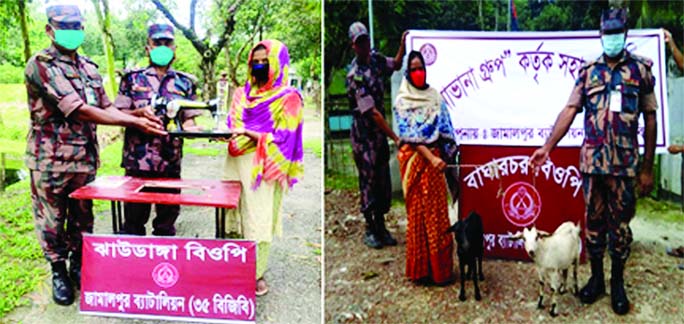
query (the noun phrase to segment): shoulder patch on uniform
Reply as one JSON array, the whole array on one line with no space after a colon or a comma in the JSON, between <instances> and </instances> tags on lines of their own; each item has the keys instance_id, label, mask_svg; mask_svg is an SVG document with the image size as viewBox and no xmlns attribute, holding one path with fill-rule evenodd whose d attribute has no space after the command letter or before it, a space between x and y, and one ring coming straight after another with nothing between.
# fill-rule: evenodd
<instances>
[{"instance_id":1,"label":"shoulder patch on uniform","mask_svg":"<svg viewBox=\"0 0 684 324\"><path fill-rule=\"evenodd\" d=\"M649 58L642 56L634 54L630 52L630 57L636 61L649 67L649 68L653 66L653 61Z\"/></svg>"},{"instance_id":2,"label":"shoulder patch on uniform","mask_svg":"<svg viewBox=\"0 0 684 324\"><path fill-rule=\"evenodd\" d=\"M99 65L90 59L89 57L81 55L80 57L87 62L93 65L97 68L99 68Z\"/></svg>"},{"instance_id":3,"label":"shoulder patch on uniform","mask_svg":"<svg viewBox=\"0 0 684 324\"><path fill-rule=\"evenodd\" d=\"M137 73L145 71L145 68L144 68L136 67L138 68L133 68L125 69L122 74L122 78L128 77L130 75L134 73Z\"/></svg>"},{"instance_id":4,"label":"shoulder patch on uniform","mask_svg":"<svg viewBox=\"0 0 684 324\"><path fill-rule=\"evenodd\" d=\"M596 64L598 60L596 59L592 60L586 61L585 62L582 68L586 68L585 69L590 67L591 66Z\"/></svg>"},{"instance_id":5,"label":"shoulder patch on uniform","mask_svg":"<svg viewBox=\"0 0 684 324\"><path fill-rule=\"evenodd\" d=\"M36 59L43 62L48 62L54 60L55 57L45 52L40 52L36 54Z\"/></svg>"},{"instance_id":6,"label":"shoulder patch on uniform","mask_svg":"<svg viewBox=\"0 0 684 324\"><path fill-rule=\"evenodd\" d=\"M178 71L176 71L176 73L183 77L185 77L189 79L194 83L197 83L198 79L193 75L189 73Z\"/></svg>"}]
</instances>

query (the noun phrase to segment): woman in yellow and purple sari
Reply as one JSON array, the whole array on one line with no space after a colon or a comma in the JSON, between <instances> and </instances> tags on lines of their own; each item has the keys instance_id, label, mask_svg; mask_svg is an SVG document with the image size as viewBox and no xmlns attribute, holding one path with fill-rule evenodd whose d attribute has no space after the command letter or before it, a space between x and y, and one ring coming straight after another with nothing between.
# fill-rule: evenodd
<instances>
[{"instance_id":1,"label":"woman in yellow and purple sari","mask_svg":"<svg viewBox=\"0 0 684 324\"><path fill-rule=\"evenodd\" d=\"M227 125L234 134L228 145L228 153L224 168L224 180L239 180L243 187L239 208L228 212L226 228L238 232L242 238L257 241L257 283L256 292L259 297L269 292L264 276L273 235L280 235L282 231L280 211L283 193L296 184L303 174L302 121L302 95L294 88L288 85L289 56L287 46L276 40L266 40L260 42L250 51L248 71L249 77L244 87L236 89L228 114Z\"/></svg>"},{"instance_id":2,"label":"woman in yellow and purple sari","mask_svg":"<svg viewBox=\"0 0 684 324\"><path fill-rule=\"evenodd\" d=\"M451 235L445 235L449 227L447 187L451 191L453 202L457 196L457 175L454 169L446 169L447 163L455 163L457 151L453 128L446 108L438 92L427 84L424 61L420 52L412 51L408 57L408 69L395 100L394 112L401 142L398 157L406 206L408 223L406 234L406 275L410 280L420 284L433 284L444 285L453 282L455 277L453 271L453 240Z\"/></svg>"}]
</instances>

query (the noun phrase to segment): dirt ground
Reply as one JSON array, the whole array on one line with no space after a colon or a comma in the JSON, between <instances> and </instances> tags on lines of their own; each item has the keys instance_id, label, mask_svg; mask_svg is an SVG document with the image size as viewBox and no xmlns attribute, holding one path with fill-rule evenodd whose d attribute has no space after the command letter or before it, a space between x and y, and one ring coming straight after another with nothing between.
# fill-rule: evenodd
<instances>
[{"instance_id":1,"label":"dirt ground","mask_svg":"<svg viewBox=\"0 0 684 324\"><path fill-rule=\"evenodd\" d=\"M265 275L271 291L265 296L257 298L257 323L320 323L322 314L321 295L321 207L321 159L307 150L304 157L305 177L285 198L283 204L283 236L274 240L269 260L269 267ZM34 323L38 324L57 323L69 324L84 323L120 324L127 323L175 323L170 321L124 319L120 318L87 316L79 314L78 309L79 298L69 307L59 306L51 301L51 279L47 275L45 280L37 290L28 296L32 305L18 308L4 318L0 319L0 323ZM178 237L214 238L214 210L210 208L182 207L180 216L176 224ZM215 179L218 171L222 169L224 155L214 157L186 154L183 159L183 178L200 179ZM304 138L320 138L320 121L314 116L307 116L305 120L305 131ZM111 215L107 212L96 216L94 233L107 234L111 233ZM225 144L194 143L195 148L205 147L225 150ZM152 233L149 220L147 232ZM48 274L48 267L46 262L44 273Z\"/></svg>"},{"instance_id":2,"label":"dirt ground","mask_svg":"<svg viewBox=\"0 0 684 324\"><path fill-rule=\"evenodd\" d=\"M405 278L405 240L406 214L403 206L393 207L387 216L389 229L398 240L400 245L376 250L367 248L362 242L364 227L363 217L358 211L358 193L351 191L334 190L325 194L325 323L471 323L545 322L618 323L648 322L669 323L684 323L684 270L678 270L678 263L684 263L684 260L665 255L665 247L684 245L684 224L666 224L645 221L637 215L631 224L634 235L631 255L626 266L626 288L632 307L626 316L619 317L612 312L609 296L605 296L592 305L583 305L570 292L558 297L559 317L553 318L548 315L548 294L545 299L547 309L537 310L538 288L536 270L531 262L499 260L484 260L483 265L485 281L480 284L483 299L475 302L472 282L466 282L467 301L458 301L460 282L444 287L427 287L414 285ZM590 269L588 264L582 264L578 273L580 288L589 279ZM606 255L606 284L609 285L610 261ZM455 270L458 276L458 268L455 262Z\"/></svg>"}]
</instances>

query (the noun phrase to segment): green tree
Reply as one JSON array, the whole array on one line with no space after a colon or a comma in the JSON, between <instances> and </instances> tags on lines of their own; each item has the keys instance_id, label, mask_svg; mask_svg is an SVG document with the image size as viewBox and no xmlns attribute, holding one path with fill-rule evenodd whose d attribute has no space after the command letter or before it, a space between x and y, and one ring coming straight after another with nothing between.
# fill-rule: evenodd
<instances>
[{"instance_id":1,"label":"green tree","mask_svg":"<svg viewBox=\"0 0 684 324\"><path fill-rule=\"evenodd\" d=\"M109 10L109 0L92 0L93 5L96 13L98 22L100 26L102 34L102 39L107 65L107 73L110 85L111 93L116 93L117 87L115 75L115 53L115 48L111 31L111 20Z\"/></svg>"},{"instance_id":2,"label":"green tree","mask_svg":"<svg viewBox=\"0 0 684 324\"><path fill-rule=\"evenodd\" d=\"M234 30L235 24L235 16L238 9L242 4L243 0L236 0L230 3L223 1L219 1L219 9L223 17L221 29L216 40L212 41L212 35L211 30L208 30L204 38L200 39L196 32L195 26L195 22L197 10L197 0L190 1L190 27L182 26L161 0L151 0L159 11L191 42L194 48L201 56L200 66L202 73L202 77L204 88L203 95L206 100L215 92L215 64L218 56Z\"/></svg>"},{"instance_id":3,"label":"green tree","mask_svg":"<svg viewBox=\"0 0 684 324\"><path fill-rule=\"evenodd\" d=\"M0 44L4 49L6 45L10 44L14 45L18 39L15 37L18 17L18 26L22 36L20 40L23 47L23 62L25 62L31 57L29 30L29 20L27 8L27 4L30 4L30 0L17 0L13 1L0 1L0 20L3 24L3 28L4 32L0 32L1 38ZM4 57L13 64L17 64L22 52L16 52L16 48L13 46L6 51L0 51L0 55ZM0 59L0 63L2 63L3 59Z\"/></svg>"}]
</instances>

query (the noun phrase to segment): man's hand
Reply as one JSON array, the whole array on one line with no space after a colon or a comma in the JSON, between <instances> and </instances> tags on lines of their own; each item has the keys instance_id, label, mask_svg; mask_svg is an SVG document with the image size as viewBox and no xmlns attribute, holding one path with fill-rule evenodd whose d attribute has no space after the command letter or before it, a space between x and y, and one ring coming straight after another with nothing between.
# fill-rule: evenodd
<instances>
[{"instance_id":1,"label":"man's hand","mask_svg":"<svg viewBox=\"0 0 684 324\"><path fill-rule=\"evenodd\" d=\"M653 175L651 170L643 170L639 173L638 184L639 194L643 197L649 195L650 193L653 189Z\"/></svg>"},{"instance_id":2,"label":"man's hand","mask_svg":"<svg viewBox=\"0 0 684 324\"><path fill-rule=\"evenodd\" d=\"M156 122L144 117L137 117L134 122L133 126L148 134L156 135L161 136L166 136L168 133L163 129L163 125L159 122Z\"/></svg>"},{"instance_id":3,"label":"man's hand","mask_svg":"<svg viewBox=\"0 0 684 324\"><path fill-rule=\"evenodd\" d=\"M668 44L672 41L672 36L670 32L666 29L663 29L664 36L664 40L666 44L670 45L672 44Z\"/></svg>"},{"instance_id":4,"label":"man's hand","mask_svg":"<svg viewBox=\"0 0 684 324\"><path fill-rule=\"evenodd\" d=\"M446 168L446 164L440 157L436 156L432 155L434 156L430 159L430 161L433 167L437 168L438 170L442 171Z\"/></svg>"},{"instance_id":5,"label":"man's hand","mask_svg":"<svg viewBox=\"0 0 684 324\"><path fill-rule=\"evenodd\" d=\"M401 142L399 137L395 136L391 138L393 139L392 140L397 148L397 150L400 146Z\"/></svg>"},{"instance_id":6,"label":"man's hand","mask_svg":"<svg viewBox=\"0 0 684 324\"><path fill-rule=\"evenodd\" d=\"M407 30L403 32L400 44L401 48L405 49L405 44L406 38L409 32L407 31L409 30Z\"/></svg>"},{"instance_id":7,"label":"man's hand","mask_svg":"<svg viewBox=\"0 0 684 324\"><path fill-rule=\"evenodd\" d=\"M152 106L146 106L133 110L133 115L137 117L142 117L155 121L159 121L160 119L155 115L154 110L150 107Z\"/></svg>"},{"instance_id":8,"label":"man's hand","mask_svg":"<svg viewBox=\"0 0 684 324\"><path fill-rule=\"evenodd\" d=\"M668 147L668 152L672 154L676 154L684 152L684 145L679 145L673 144Z\"/></svg>"},{"instance_id":9,"label":"man's hand","mask_svg":"<svg viewBox=\"0 0 684 324\"><path fill-rule=\"evenodd\" d=\"M544 146L542 146L542 147L538 149L532 154L528 160L528 164L530 168L531 166L536 174L541 166L548 160L549 156L549 150Z\"/></svg>"}]
</instances>

